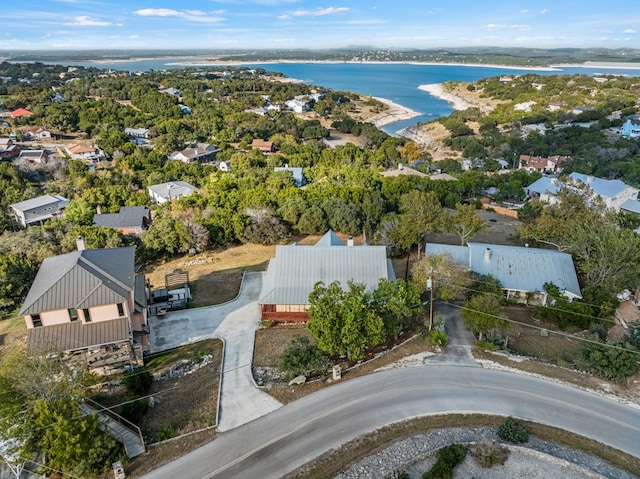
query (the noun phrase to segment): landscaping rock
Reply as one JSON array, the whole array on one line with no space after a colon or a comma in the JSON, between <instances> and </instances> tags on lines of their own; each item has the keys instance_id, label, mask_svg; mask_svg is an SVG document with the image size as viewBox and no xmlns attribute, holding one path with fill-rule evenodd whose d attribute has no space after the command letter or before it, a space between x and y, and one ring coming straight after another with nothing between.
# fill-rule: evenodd
<instances>
[{"instance_id":1,"label":"landscaping rock","mask_svg":"<svg viewBox=\"0 0 640 479\"><path fill-rule=\"evenodd\" d=\"M306 383L306 376L302 375L296 377L289 382L289 386L297 385L301 385Z\"/></svg>"}]
</instances>

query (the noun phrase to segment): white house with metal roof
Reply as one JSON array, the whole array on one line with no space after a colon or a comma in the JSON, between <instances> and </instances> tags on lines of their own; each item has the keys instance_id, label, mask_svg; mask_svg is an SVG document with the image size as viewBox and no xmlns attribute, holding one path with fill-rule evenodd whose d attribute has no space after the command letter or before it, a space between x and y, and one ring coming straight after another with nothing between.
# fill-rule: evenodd
<instances>
[{"instance_id":1,"label":"white house with metal roof","mask_svg":"<svg viewBox=\"0 0 640 479\"><path fill-rule=\"evenodd\" d=\"M147 291L144 275L135 275L134 248L85 249L84 240L78 237L78 251L47 258L43 262L29 291L19 314L24 316L27 327L27 343L28 349L61 352L77 355L95 372L109 374L132 364L142 364L144 352L148 352Z\"/></svg>"},{"instance_id":2,"label":"white house with metal roof","mask_svg":"<svg viewBox=\"0 0 640 479\"><path fill-rule=\"evenodd\" d=\"M172 181L164 183L148 186L148 191L151 198L154 202L159 204L189 196L194 193L199 193L198 189L186 182L182 181Z\"/></svg>"},{"instance_id":3,"label":"white house with metal roof","mask_svg":"<svg viewBox=\"0 0 640 479\"><path fill-rule=\"evenodd\" d=\"M480 275L490 275L500 282L506 294L507 299L518 301L526 301L531 293L539 297L541 304L546 304L547 296L544 290L544 283L551 283L558 287L563 295L570 300L582 298L574 263L570 254L546 249L469 242L467 246L427 243L425 247L426 254L437 255L449 255L454 262L467 267L472 271Z\"/></svg>"},{"instance_id":4,"label":"white house with metal roof","mask_svg":"<svg viewBox=\"0 0 640 479\"><path fill-rule=\"evenodd\" d=\"M366 284L367 290L372 291L376 289L380 279L396 280L391 262L386 255L386 247L364 245L354 246L351 238L346 244L330 230L314 246L304 246L296 244L276 247L276 255L270 262L264 279L262 291L258 302L261 308L262 319L273 321L308 321L309 295L317 282L322 281L326 286L337 280L345 289L349 281Z\"/></svg>"},{"instance_id":5,"label":"white house with metal roof","mask_svg":"<svg viewBox=\"0 0 640 479\"><path fill-rule=\"evenodd\" d=\"M21 226L26 227L32 225L42 225L45 221L57 216L61 216L63 211L69 204L69 200L61 196L55 195L44 195L39 197L34 198L10 205L12 211L16 220Z\"/></svg>"},{"instance_id":6,"label":"white house with metal roof","mask_svg":"<svg viewBox=\"0 0 640 479\"><path fill-rule=\"evenodd\" d=\"M639 190L626 184L620 180L608 180L574 172L569 175L570 182L565 182L561 181L557 178L543 177L538 180L526 188L528 196L533 197L537 197L542 201L551 204L555 204L559 202L557 195L564 188L572 186L571 183L577 186L585 186L589 188L593 197L599 198L607 208L619 211L625 202L629 208L635 207L627 200L637 201Z\"/></svg>"}]
</instances>

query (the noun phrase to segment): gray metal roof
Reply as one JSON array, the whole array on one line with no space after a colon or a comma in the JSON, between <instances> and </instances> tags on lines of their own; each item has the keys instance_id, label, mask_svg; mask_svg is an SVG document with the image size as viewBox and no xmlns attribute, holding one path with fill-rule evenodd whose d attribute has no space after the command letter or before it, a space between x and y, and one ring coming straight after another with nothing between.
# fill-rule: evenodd
<instances>
[{"instance_id":1,"label":"gray metal roof","mask_svg":"<svg viewBox=\"0 0 640 479\"><path fill-rule=\"evenodd\" d=\"M425 252L434 254L449 253L455 262L468 267L477 274L486 275L491 275L502 283L503 288L516 291L544 291L544 284L550 282L574 297L582 297L576 273L572 258L570 254L552 250L480 243L469 243L467 247L427 243ZM466 248L467 254L463 253Z\"/></svg>"},{"instance_id":2,"label":"gray metal roof","mask_svg":"<svg viewBox=\"0 0 640 479\"><path fill-rule=\"evenodd\" d=\"M339 246L346 246L344 242L330 229L315 245L316 247Z\"/></svg>"},{"instance_id":3,"label":"gray metal roof","mask_svg":"<svg viewBox=\"0 0 640 479\"><path fill-rule=\"evenodd\" d=\"M119 318L115 320L87 323L77 321L43 327L39 327L28 330L27 347L32 350L55 351L70 351L127 341L130 339L129 327L127 318Z\"/></svg>"},{"instance_id":4,"label":"gray metal roof","mask_svg":"<svg viewBox=\"0 0 640 479\"><path fill-rule=\"evenodd\" d=\"M127 247L123 248L83 250L47 258L42 263L19 314L31 314L70 308L79 309L108 304L113 304L126 301L129 293L133 291L135 278L134 265L134 248Z\"/></svg>"},{"instance_id":5,"label":"gray metal roof","mask_svg":"<svg viewBox=\"0 0 640 479\"><path fill-rule=\"evenodd\" d=\"M557 195L563 185L556 178L552 178L543 176L527 187L526 190L532 191L541 194L547 193L553 195Z\"/></svg>"},{"instance_id":6,"label":"gray metal roof","mask_svg":"<svg viewBox=\"0 0 640 479\"><path fill-rule=\"evenodd\" d=\"M620 209L627 211L636 213L640 214L640 200L633 199L629 199L625 201L620 205Z\"/></svg>"},{"instance_id":7,"label":"gray metal roof","mask_svg":"<svg viewBox=\"0 0 640 479\"><path fill-rule=\"evenodd\" d=\"M17 211L26 211L31 209L38 208L44 206L65 203L65 207L70 202L65 198L61 196L44 195L41 196L10 205L10 207Z\"/></svg>"},{"instance_id":8,"label":"gray metal roof","mask_svg":"<svg viewBox=\"0 0 640 479\"><path fill-rule=\"evenodd\" d=\"M296 245L276 247L276 257L271 260L266 274L259 304L308 304L308 297L317 281L322 281L326 285L338 280L345 289L349 280L359 283L365 283L370 291L375 289L380 279L396 279L390 262L386 256L386 248L382 246L345 246L340 241L341 245L325 246L304 246Z\"/></svg>"},{"instance_id":9,"label":"gray metal roof","mask_svg":"<svg viewBox=\"0 0 640 479\"><path fill-rule=\"evenodd\" d=\"M198 191L195 187L184 181L173 181L149 186L147 190L154 192L158 196L168 199L186 196Z\"/></svg>"},{"instance_id":10,"label":"gray metal roof","mask_svg":"<svg viewBox=\"0 0 640 479\"><path fill-rule=\"evenodd\" d=\"M111 214L98 214L94 215L93 222L94 225L104 227L118 228L135 227L143 227L145 218L149 217L149 209L143 206L123 207L120 208L119 213Z\"/></svg>"},{"instance_id":11,"label":"gray metal roof","mask_svg":"<svg viewBox=\"0 0 640 479\"><path fill-rule=\"evenodd\" d=\"M608 180L579 173L574 172L569 175L571 179L582 183L590 187L593 193L602 197L603 198L614 198L624 191L629 186L620 180Z\"/></svg>"}]
</instances>

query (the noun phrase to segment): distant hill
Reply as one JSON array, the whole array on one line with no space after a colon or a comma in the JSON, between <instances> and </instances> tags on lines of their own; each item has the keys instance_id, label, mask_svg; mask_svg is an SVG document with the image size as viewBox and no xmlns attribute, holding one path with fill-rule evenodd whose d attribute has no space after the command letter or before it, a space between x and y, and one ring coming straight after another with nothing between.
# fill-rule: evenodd
<instances>
[{"instance_id":1,"label":"distant hill","mask_svg":"<svg viewBox=\"0 0 640 479\"><path fill-rule=\"evenodd\" d=\"M246 50L98 50L76 51L28 51L20 52L0 51L0 58L15 62L22 61L34 61L53 62L65 60L81 61L114 59L123 60L139 58L179 57L192 56L212 57L224 61L271 61L275 60L302 61L420 62L500 64L507 66L546 66L556 64L594 62L605 62L640 63L640 49L570 48L545 49L531 48L477 47L429 49L404 49L400 48L380 49L369 46L350 46L345 48L320 50L300 49Z\"/></svg>"}]
</instances>

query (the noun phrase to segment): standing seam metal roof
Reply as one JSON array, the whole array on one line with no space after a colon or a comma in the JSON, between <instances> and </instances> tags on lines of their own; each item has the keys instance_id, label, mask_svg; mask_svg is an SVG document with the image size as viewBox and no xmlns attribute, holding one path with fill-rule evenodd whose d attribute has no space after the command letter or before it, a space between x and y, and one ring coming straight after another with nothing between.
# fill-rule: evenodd
<instances>
[{"instance_id":1,"label":"standing seam metal roof","mask_svg":"<svg viewBox=\"0 0 640 479\"><path fill-rule=\"evenodd\" d=\"M134 268L134 248L123 248L101 249L77 251L44 259L42 264L31 287L19 314L31 314L70 308L79 309L127 301L129 292L134 290L135 273Z\"/></svg>"},{"instance_id":2,"label":"standing seam metal roof","mask_svg":"<svg viewBox=\"0 0 640 479\"><path fill-rule=\"evenodd\" d=\"M259 304L308 304L308 297L315 284L320 280L326 285L338 280L345 289L349 280L359 283L366 283L368 291L375 290L380 279L396 280L386 255L386 248L382 246L355 246L351 247L342 245L326 246L277 246L276 257L270 261L265 280L262 294L259 300Z\"/></svg>"},{"instance_id":3,"label":"standing seam metal roof","mask_svg":"<svg viewBox=\"0 0 640 479\"><path fill-rule=\"evenodd\" d=\"M480 243L468 243L468 247L426 243L426 253L436 254L449 253L455 262L468 267L477 274L486 275L491 275L501 283L504 289L519 291L544 291L544 284L550 282L574 296L582 298L573 260L570 254L552 250ZM486 257L488 248L490 250L488 261Z\"/></svg>"},{"instance_id":4,"label":"standing seam metal roof","mask_svg":"<svg viewBox=\"0 0 640 479\"><path fill-rule=\"evenodd\" d=\"M49 351L70 351L127 341L130 339L128 318L119 318L114 320L91 323L83 323L79 321L43 327L28 329L27 344L29 349Z\"/></svg>"}]
</instances>

